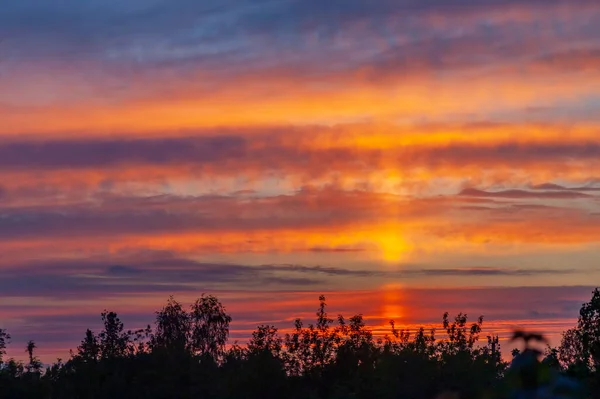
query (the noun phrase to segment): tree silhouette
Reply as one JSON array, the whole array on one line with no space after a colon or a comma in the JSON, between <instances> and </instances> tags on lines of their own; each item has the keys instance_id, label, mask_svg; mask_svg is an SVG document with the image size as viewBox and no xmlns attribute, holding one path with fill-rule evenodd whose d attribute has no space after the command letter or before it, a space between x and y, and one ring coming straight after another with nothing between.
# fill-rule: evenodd
<instances>
[{"instance_id":1,"label":"tree silhouette","mask_svg":"<svg viewBox=\"0 0 600 399\"><path fill-rule=\"evenodd\" d=\"M26 367L28 373L34 372L35 373L39 373L42 368L42 364L39 360L34 354L34 351L37 347L33 340L29 340L26 346L25 352L28 353L29 362Z\"/></svg>"},{"instance_id":2,"label":"tree silhouette","mask_svg":"<svg viewBox=\"0 0 600 399\"><path fill-rule=\"evenodd\" d=\"M278 330L276 327L267 325L261 325L252 333L252 337L248 343L247 348L249 353L255 355L263 353L268 353L275 357L280 357L283 343L282 339L278 334Z\"/></svg>"},{"instance_id":3,"label":"tree silhouette","mask_svg":"<svg viewBox=\"0 0 600 399\"><path fill-rule=\"evenodd\" d=\"M560 348L550 348L541 335L517 330L512 338L524 343L522 350L514 350L510 366L502 359L499 337L492 334L487 335L487 341L479 342L483 329L483 317L471 323L463 312L452 318L446 313L442 316L440 334L433 329L420 328L414 331L398 329L395 322L390 321L390 330L385 336L376 336L360 314L347 318L339 315L335 321L327 314L325 297L320 297L315 322L307 325L298 319L293 330L282 338L274 325L258 325L247 344L227 345L231 318L216 297L203 294L188 310L171 296L164 307L157 312L155 326L127 332L116 313L105 311L101 313L103 328L97 335L88 329L76 351L64 364L60 359L43 372L35 354L36 344L30 340L26 348L29 362L25 365L13 359L0 363L0 399L29 398L59 399L68 398L112 399L133 398L163 399L167 398L254 399L344 399L348 398L405 399L457 398L463 399L596 398L599 393L595 343L598 303L596 290L590 302L583 305L577 326L565 333ZM0 353L5 356L8 333L0 329ZM547 345L543 351L537 347L541 344Z\"/></svg>"},{"instance_id":4,"label":"tree silhouette","mask_svg":"<svg viewBox=\"0 0 600 399\"><path fill-rule=\"evenodd\" d=\"M156 312L155 332L151 339L151 346L155 349L175 353L182 353L187 350L190 344L191 333L190 329L191 325L191 320L190 315L184 310L182 305L175 300L173 296L170 296L165 306L160 311Z\"/></svg>"},{"instance_id":5,"label":"tree silhouette","mask_svg":"<svg viewBox=\"0 0 600 399\"><path fill-rule=\"evenodd\" d=\"M319 372L320 369L333 362L335 354L336 346L339 342L339 338L338 331L330 328L333 321L328 315L326 311L326 300L324 296L319 296L319 307L316 313L317 319L316 325L311 323L306 328L300 319L295 319L295 328L293 332L285 335L284 344L286 351L286 361L288 372L293 375L298 375L310 372Z\"/></svg>"},{"instance_id":6,"label":"tree silhouette","mask_svg":"<svg viewBox=\"0 0 600 399\"><path fill-rule=\"evenodd\" d=\"M584 303L580 309L577 326L572 329L567 330L563 335L561 343L558 349L558 357L563 367L567 368L569 373L583 379L589 380L595 398L600 398L600 289L596 288L592 293L592 297L589 302Z\"/></svg>"},{"instance_id":7,"label":"tree silhouette","mask_svg":"<svg viewBox=\"0 0 600 399\"><path fill-rule=\"evenodd\" d=\"M124 325L115 312L109 312L105 310L101 315L104 326L104 329L98 334L100 351L100 356L105 359L124 357L129 353L130 337L124 330Z\"/></svg>"},{"instance_id":8,"label":"tree silhouette","mask_svg":"<svg viewBox=\"0 0 600 399\"><path fill-rule=\"evenodd\" d=\"M100 345L98 341L98 337L89 329L87 329L85 334L85 338L82 340L80 345L77 349L78 356L85 362L95 362L98 360L101 350Z\"/></svg>"},{"instance_id":9,"label":"tree silhouette","mask_svg":"<svg viewBox=\"0 0 600 399\"><path fill-rule=\"evenodd\" d=\"M3 358L6 354L6 349L7 345L10 341L11 337L5 329L0 329L0 367L2 366L3 362Z\"/></svg>"},{"instance_id":10,"label":"tree silhouette","mask_svg":"<svg viewBox=\"0 0 600 399\"><path fill-rule=\"evenodd\" d=\"M600 289L594 289L591 300L583 304L580 310L577 326L565 332L560 347L561 359L567 367L577 368L591 370L600 370Z\"/></svg>"},{"instance_id":11,"label":"tree silhouette","mask_svg":"<svg viewBox=\"0 0 600 399\"><path fill-rule=\"evenodd\" d=\"M226 313L226 309L216 297L203 294L191 307L190 321L191 327L191 345L193 352L202 355L207 355L216 360L220 359L224 353L224 349L229 336L229 325L232 319L230 315Z\"/></svg>"}]
</instances>

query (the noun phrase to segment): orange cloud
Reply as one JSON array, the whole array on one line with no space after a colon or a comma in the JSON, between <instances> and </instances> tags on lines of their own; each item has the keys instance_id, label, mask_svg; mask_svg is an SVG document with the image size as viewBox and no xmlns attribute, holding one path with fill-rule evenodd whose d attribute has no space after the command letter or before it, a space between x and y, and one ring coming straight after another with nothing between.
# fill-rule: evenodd
<instances>
[{"instance_id":1,"label":"orange cloud","mask_svg":"<svg viewBox=\"0 0 600 399\"><path fill-rule=\"evenodd\" d=\"M180 80L175 77L130 82L134 95L130 95L118 102L99 100L103 95L113 100L111 93L99 93L96 100L94 89L77 100L64 103L51 102L42 106L11 106L0 109L3 134L44 134L78 136L93 134L112 135L120 131L141 134L159 130L276 125L332 124L369 119L380 121L446 118L459 114L483 117L498 110L519 111L528 107L553 106L555 102L594 96L599 90L597 71L589 68L561 74L559 81L555 70L524 73L512 66L497 69L484 74L474 73L443 79L433 73L425 74L419 71L416 76L395 75L392 71L372 79L367 72L358 70L342 71L312 78L295 75L284 70L270 70L225 78L212 76L201 70ZM58 72L60 77L54 77L55 82L73 75L70 71ZM58 90L72 86L67 80ZM31 79L23 76L20 81Z\"/></svg>"}]
</instances>

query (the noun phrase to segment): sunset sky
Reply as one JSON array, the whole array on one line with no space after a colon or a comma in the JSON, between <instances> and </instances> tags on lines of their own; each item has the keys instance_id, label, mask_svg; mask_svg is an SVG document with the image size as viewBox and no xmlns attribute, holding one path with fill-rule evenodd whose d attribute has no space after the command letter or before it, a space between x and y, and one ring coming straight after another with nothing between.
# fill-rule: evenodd
<instances>
[{"instance_id":1,"label":"sunset sky","mask_svg":"<svg viewBox=\"0 0 600 399\"><path fill-rule=\"evenodd\" d=\"M444 311L485 317L485 332L505 334L516 326L548 333L554 338L575 322L579 308L600 281L600 2L596 0L7 0L0 11L0 325L14 336L9 354L22 358L26 341L36 340L42 360L66 359L89 327L99 331L101 310L116 310L129 329L145 326L171 294L186 304L205 292L217 295L233 315L232 340L243 341L258 324L271 323L285 330L296 317L313 320L320 293L327 294L331 314L364 313L370 326L383 326L391 317L404 326L439 323Z\"/></svg>"}]
</instances>

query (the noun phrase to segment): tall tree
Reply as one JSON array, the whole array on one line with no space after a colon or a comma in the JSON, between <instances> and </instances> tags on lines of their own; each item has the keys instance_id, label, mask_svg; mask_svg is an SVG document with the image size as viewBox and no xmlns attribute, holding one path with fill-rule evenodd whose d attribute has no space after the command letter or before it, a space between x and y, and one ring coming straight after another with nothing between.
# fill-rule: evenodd
<instances>
[{"instance_id":1,"label":"tall tree","mask_svg":"<svg viewBox=\"0 0 600 399\"><path fill-rule=\"evenodd\" d=\"M38 373L42 370L42 364L39 360L34 354L34 351L37 347L33 340L29 340L26 346L25 352L28 353L29 362L26 366L27 372L31 372Z\"/></svg>"},{"instance_id":2,"label":"tall tree","mask_svg":"<svg viewBox=\"0 0 600 399\"><path fill-rule=\"evenodd\" d=\"M104 325L104 329L99 334L99 341L102 358L113 358L124 357L129 353L130 337L128 333L124 331L124 325L115 312L109 312L105 310L101 315Z\"/></svg>"},{"instance_id":3,"label":"tall tree","mask_svg":"<svg viewBox=\"0 0 600 399\"><path fill-rule=\"evenodd\" d=\"M232 319L220 301L215 296L203 294L191 307L190 323L191 325L191 347L194 352L201 355L209 355L216 360L220 359L224 353L224 349L229 336L229 326Z\"/></svg>"},{"instance_id":4,"label":"tall tree","mask_svg":"<svg viewBox=\"0 0 600 399\"><path fill-rule=\"evenodd\" d=\"M339 329L330 328L333 321L328 315L326 308L326 299L322 294L319 298L319 307L316 313L317 319L316 324L309 324L306 328L300 319L296 319L295 324L295 328L292 333L286 334L284 341L286 352L286 364L287 372L293 375L298 375L321 369L335 360L336 349L340 342L340 338ZM343 317L339 319L342 324Z\"/></svg>"},{"instance_id":5,"label":"tall tree","mask_svg":"<svg viewBox=\"0 0 600 399\"><path fill-rule=\"evenodd\" d=\"M89 329L87 329L85 337L82 341L79 347L77 348L78 352L78 356L86 362L93 362L97 361L100 353L100 345L98 341L98 337Z\"/></svg>"},{"instance_id":6,"label":"tall tree","mask_svg":"<svg viewBox=\"0 0 600 399\"><path fill-rule=\"evenodd\" d=\"M578 322L576 327L565 332L559 349L560 359L567 367L580 369L583 368L589 371L600 370L600 290L597 288L593 291L591 300L583 304L579 313Z\"/></svg>"},{"instance_id":7,"label":"tall tree","mask_svg":"<svg viewBox=\"0 0 600 399\"><path fill-rule=\"evenodd\" d=\"M180 303L170 296L165 306L160 311L156 312L156 325L155 332L151 340L151 345L154 350L161 350L173 353L183 353L189 346L189 341L191 336L190 327L191 323L190 314L185 311Z\"/></svg>"}]
</instances>

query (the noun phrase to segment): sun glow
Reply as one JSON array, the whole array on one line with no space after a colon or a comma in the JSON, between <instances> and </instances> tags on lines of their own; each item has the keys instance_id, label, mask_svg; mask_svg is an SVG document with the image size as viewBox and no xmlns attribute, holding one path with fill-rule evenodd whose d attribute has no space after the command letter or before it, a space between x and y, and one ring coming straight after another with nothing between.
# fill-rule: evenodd
<instances>
[{"instance_id":1,"label":"sun glow","mask_svg":"<svg viewBox=\"0 0 600 399\"><path fill-rule=\"evenodd\" d=\"M402 286L398 283L392 283L384 285L381 289L382 291L382 305L381 314L384 319L398 321L404 318L406 312L402 305L403 299L403 291Z\"/></svg>"},{"instance_id":2,"label":"sun glow","mask_svg":"<svg viewBox=\"0 0 600 399\"><path fill-rule=\"evenodd\" d=\"M378 246L381 252L382 259L387 262L397 262L406 258L411 246L399 231L400 229L399 225L394 227L388 227L375 234L372 238L373 240Z\"/></svg>"}]
</instances>

